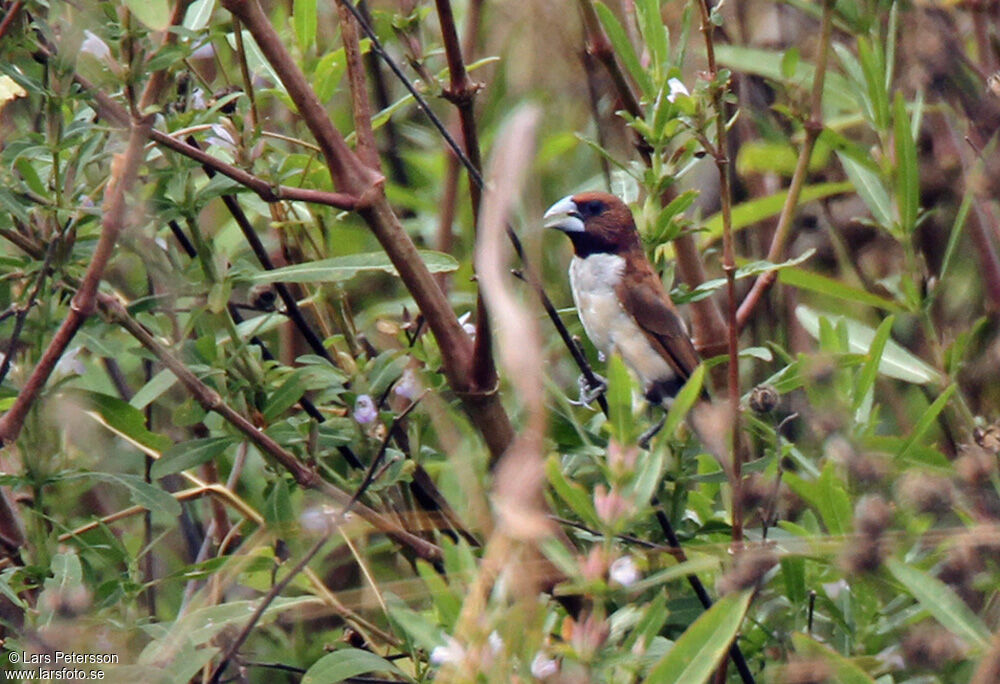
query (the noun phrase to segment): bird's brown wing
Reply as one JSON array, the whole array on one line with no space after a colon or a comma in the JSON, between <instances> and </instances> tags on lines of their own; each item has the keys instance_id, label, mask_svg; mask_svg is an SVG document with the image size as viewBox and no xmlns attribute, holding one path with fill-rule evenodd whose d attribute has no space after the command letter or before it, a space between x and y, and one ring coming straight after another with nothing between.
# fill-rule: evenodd
<instances>
[{"instance_id":1,"label":"bird's brown wing","mask_svg":"<svg viewBox=\"0 0 1000 684\"><path fill-rule=\"evenodd\" d=\"M680 377L687 380L701 361L679 314L670 299L659 278L643 255L640 259L633 259L632 268L627 269L617 287L617 294L625 310L633 319L651 343Z\"/></svg>"}]
</instances>

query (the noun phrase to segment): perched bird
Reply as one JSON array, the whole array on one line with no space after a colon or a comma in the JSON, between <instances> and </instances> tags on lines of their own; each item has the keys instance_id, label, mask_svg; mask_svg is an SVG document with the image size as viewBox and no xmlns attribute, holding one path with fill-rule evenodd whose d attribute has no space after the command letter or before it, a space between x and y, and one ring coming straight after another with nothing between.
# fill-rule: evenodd
<instances>
[{"instance_id":1,"label":"perched bird","mask_svg":"<svg viewBox=\"0 0 1000 684\"><path fill-rule=\"evenodd\" d=\"M685 325L645 253L630 210L620 199L608 193L586 192L562 198L544 213L545 226L562 231L571 239L575 252L569 271L572 292L579 316L588 337L599 351L607 356L616 351L641 380L646 398L653 404L668 405L701 361Z\"/></svg>"}]
</instances>

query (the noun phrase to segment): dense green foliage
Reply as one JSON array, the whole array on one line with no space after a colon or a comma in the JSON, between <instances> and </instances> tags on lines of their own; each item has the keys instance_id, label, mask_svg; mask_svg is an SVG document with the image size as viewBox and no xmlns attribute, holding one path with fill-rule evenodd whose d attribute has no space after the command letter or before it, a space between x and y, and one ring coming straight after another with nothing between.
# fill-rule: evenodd
<instances>
[{"instance_id":1,"label":"dense green foliage","mask_svg":"<svg viewBox=\"0 0 1000 684\"><path fill-rule=\"evenodd\" d=\"M675 0L456 3L470 78L483 83L462 91L449 69L449 2L360 3L381 45L454 138L483 148L487 195L523 242L526 261L484 247L476 263L478 194L426 113L338 2L263 1L264 15L350 151L328 151L302 99L254 21L239 22L216 0L192 1L172 27L169 0L32 1L0 3L0 406L0 662L10 671L32 653L115 654L116 664L89 664L115 681L391 681L740 682L995 682L1000 675L1000 443L996 313L1000 308L995 131L1000 124L997 12L973 6L929 8L882 0L704 3ZM556 307L569 306L566 242L540 226L544 206L579 189L609 189L629 201L649 255L685 312L705 362L680 393L647 450L638 439L657 418L621 359L581 349L607 383L607 411L576 403L578 367L538 301L539 282ZM509 261L522 277L503 281L513 304L489 295L490 328L472 272L482 259ZM357 171L372 133L384 186ZM729 334L739 343L738 387L726 376ZM425 273L446 293L447 312L432 311ZM479 140L455 111L472 96ZM481 354L483 336L492 336L500 385ZM527 171L499 153L514 147L531 156ZM585 336L571 308L558 311L570 334ZM372 210L383 187L393 215ZM367 97L350 88L351 74L366 79ZM703 386L716 399L711 409L697 403Z\"/></svg>"}]
</instances>

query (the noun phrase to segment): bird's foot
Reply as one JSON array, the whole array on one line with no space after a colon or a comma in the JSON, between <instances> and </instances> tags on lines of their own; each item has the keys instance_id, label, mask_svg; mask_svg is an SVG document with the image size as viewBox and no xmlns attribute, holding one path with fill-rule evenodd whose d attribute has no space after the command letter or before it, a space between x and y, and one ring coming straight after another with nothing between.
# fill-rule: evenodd
<instances>
[{"instance_id":1,"label":"bird's foot","mask_svg":"<svg viewBox=\"0 0 1000 684\"><path fill-rule=\"evenodd\" d=\"M607 388L607 381L601 376L593 373L594 381L593 385L583 374L578 379L578 383L580 391L579 400L570 403L579 406L587 406L604 393Z\"/></svg>"},{"instance_id":2,"label":"bird's foot","mask_svg":"<svg viewBox=\"0 0 1000 684\"><path fill-rule=\"evenodd\" d=\"M643 450L649 450L651 441L660 431L664 427L666 416L664 416L657 422L640 435L637 444Z\"/></svg>"}]
</instances>

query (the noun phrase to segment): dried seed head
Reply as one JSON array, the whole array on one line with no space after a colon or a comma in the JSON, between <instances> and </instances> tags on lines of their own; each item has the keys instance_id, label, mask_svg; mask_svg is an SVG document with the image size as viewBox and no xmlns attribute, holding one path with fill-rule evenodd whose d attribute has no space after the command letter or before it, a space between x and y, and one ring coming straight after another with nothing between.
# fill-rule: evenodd
<instances>
[{"instance_id":1,"label":"dried seed head","mask_svg":"<svg viewBox=\"0 0 1000 684\"><path fill-rule=\"evenodd\" d=\"M880 495L869 495L864 497L859 501L855 510L855 527L858 532L873 537L878 537L888 528L892 521L893 513L888 503Z\"/></svg>"},{"instance_id":2,"label":"dried seed head","mask_svg":"<svg viewBox=\"0 0 1000 684\"><path fill-rule=\"evenodd\" d=\"M832 681L829 665L825 661L818 659L802 659L796 658L791 660L783 667L778 681L782 684L826 684Z\"/></svg>"},{"instance_id":3,"label":"dried seed head","mask_svg":"<svg viewBox=\"0 0 1000 684\"><path fill-rule=\"evenodd\" d=\"M849 574L861 574L872 573L878 570L885 556L885 552L878 539L862 536L846 546L840 558L840 566Z\"/></svg>"},{"instance_id":4,"label":"dried seed head","mask_svg":"<svg viewBox=\"0 0 1000 684\"><path fill-rule=\"evenodd\" d=\"M937 670L945 665L958 659L962 656L964 649L952 633L936 624L929 622L924 622L913 627L903 640L902 646L905 662L909 667L918 669Z\"/></svg>"},{"instance_id":5,"label":"dried seed head","mask_svg":"<svg viewBox=\"0 0 1000 684\"><path fill-rule=\"evenodd\" d=\"M991 474L996 470L996 457L980 446L970 446L964 449L964 454L955 461L955 471L964 484L975 488L988 485Z\"/></svg>"},{"instance_id":6,"label":"dried seed head","mask_svg":"<svg viewBox=\"0 0 1000 684\"><path fill-rule=\"evenodd\" d=\"M989 452L996 454L1000 453L1000 425L994 423L983 427L976 427L973 431L973 438L976 444Z\"/></svg>"},{"instance_id":7,"label":"dried seed head","mask_svg":"<svg viewBox=\"0 0 1000 684\"><path fill-rule=\"evenodd\" d=\"M757 386L751 391L748 404L752 410L758 413L766 414L774 411L780 402L780 396L776 389L770 385L763 384Z\"/></svg>"},{"instance_id":8,"label":"dried seed head","mask_svg":"<svg viewBox=\"0 0 1000 684\"><path fill-rule=\"evenodd\" d=\"M732 568L718 580L718 589L721 595L752 588L760 588L768 571L778 563L778 558L774 552L769 549L759 548L745 551L738 555Z\"/></svg>"},{"instance_id":9,"label":"dried seed head","mask_svg":"<svg viewBox=\"0 0 1000 684\"><path fill-rule=\"evenodd\" d=\"M920 472L910 472L905 474L898 484L897 489L897 499L909 507L921 513L927 513L944 514L951 510L953 493L951 482L946 479Z\"/></svg>"}]
</instances>

